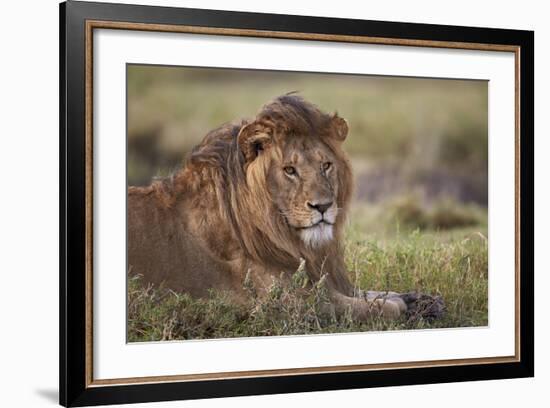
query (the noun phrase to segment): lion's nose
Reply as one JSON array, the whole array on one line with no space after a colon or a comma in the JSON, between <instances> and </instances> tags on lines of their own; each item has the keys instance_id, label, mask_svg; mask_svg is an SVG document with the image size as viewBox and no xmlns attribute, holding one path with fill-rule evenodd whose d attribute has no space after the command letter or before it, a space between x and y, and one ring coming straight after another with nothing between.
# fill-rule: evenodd
<instances>
[{"instance_id":1,"label":"lion's nose","mask_svg":"<svg viewBox=\"0 0 550 408\"><path fill-rule=\"evenodd\" d=\"M322 214L323 214L332 206L333 202L321 203L315 203L307 202L307 206L312 209L316 209L318 211Z\"/></svg>"}]
</instances>

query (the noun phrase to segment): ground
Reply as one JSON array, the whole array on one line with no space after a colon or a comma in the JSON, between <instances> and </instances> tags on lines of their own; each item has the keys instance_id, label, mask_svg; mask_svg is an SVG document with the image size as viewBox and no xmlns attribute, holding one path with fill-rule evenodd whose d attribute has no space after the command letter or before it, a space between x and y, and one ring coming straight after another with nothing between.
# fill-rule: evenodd
<instances>
[{"instance_id":1,"label":"ground","mask_svg":"<svg viewBox=\"0 0 550 408\"><path fill-rule=\"evenodd\" d=\"M366 331L485 326L488 322L488 262L487 219L486 212L478 207L454 204L455 210L450 210L450 203L444 203L446 219L440 221L436 204L429 210L415 209L408 201L406 209L402 201L392 206L363 205L352 208L346 234L346 261L351 280L358 288L372 290L390 290L404 292L414 290L443 296L447 311L443 318L432 321L407 317L392 322L376 317L361 324L348 316L335 317L327 303L326 291L323 282L309 287L305 272L299 269L290 285L286 286L275 280L266 299L256 299L253 287L247 282L243 282L251 297L247 305L235 305L222 293L212 292L210 300L195 300L184 294L143 285L138 276L129 278L128 309L128 341L145 341L285 335ZM415 213L415 220L422 219L421 226L414 225L402 215L412 211L409 207L425 213Z\"/></svg>"}]
</instances>

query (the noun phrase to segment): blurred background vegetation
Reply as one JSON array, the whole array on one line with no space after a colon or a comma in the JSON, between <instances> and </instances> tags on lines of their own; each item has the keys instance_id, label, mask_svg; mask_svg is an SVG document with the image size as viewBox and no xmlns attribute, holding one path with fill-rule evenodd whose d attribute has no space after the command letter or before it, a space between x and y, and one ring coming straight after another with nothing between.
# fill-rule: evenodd
<instances>
[{"instance_id":1,"label":"blurred background vegetation","mask_svg":"<svg viewBox=\"0 0 550 408\"><path fill-rule=\"evenodd\" d=\"M350 133L343 147L352 160L356 189L346 234L346 257L352 281L364 289L405 291L416 290L443 295L448 309L447 317L441 321L383 325L376 323L364 326L347 325L345 330L473 326L487 325L488 88L486 81L411 78L226 69L129 65L127 69L128 101L128 185L147 185L156 177L170 174L181 166L187 153L211 130L226 122L255 116L260 107L279 95L295 91L327 112L337 112L348 121ZM129 294L139 294L137 304L130 295L129 334L133 340L151 340L165 338L166 327L179 327L169 338L196 338L246 335L310 333L310 329L299 325L282 332L276 328L276 319L267 319L261 326L245 317L237 324L222 322L208 311L218 300L196 305L198 315L189 316L189 305L178 297L176 303L184 309L174 323L175 306L157 293L130 290ZM343 323L318 328L320 332L344 330ZM280 318L285 321L295 319L295 310ZM213 335L210 327L224 327L224 334L218 330ZM231 307L227 309L239 316L248 316ZM188 329L197 322L202 322L198 331Z\"/></svg>"},{"instance_id":2,"label":"blurred background vegetation","mask_svg":"<svg viewBox=\"0 0 550 408\"><path fill-rule=\"evenodd\" d=\"M226 122L245 117L253 117L263 104L284 93L296 91L328 113L335 111L348 120L350 131L345 147L354 164L358 200L377 202L396 196L413 196L424 205L442 197L487 206L487 168L488 152L487 109L487 83L483 81L453 80L282 72L267 71L130 65L128 71L128 181L130 185L147 185L154 176L167 174L178 168L187 152L211 130Z\"/></svg>"}]
</instances>

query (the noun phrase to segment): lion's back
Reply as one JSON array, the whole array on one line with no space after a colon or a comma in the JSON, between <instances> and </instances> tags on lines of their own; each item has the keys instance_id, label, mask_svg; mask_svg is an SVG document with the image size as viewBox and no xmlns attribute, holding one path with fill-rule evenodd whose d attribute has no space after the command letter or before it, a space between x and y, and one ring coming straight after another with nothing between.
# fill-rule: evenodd
<instances>
[{"instance_id":1,"label":"lion's back","mask_svg":"<svg viewBox=\"0 0 550 408\"><path fill-rule=\"evenodd\" d=\"M195 297L207 297L209 289L229 290L231 286L231 276L225 265L213 257L203 246L199 241L186 230L184 220L179 219L174 208L166 205L155 192L153 186L147 187L130 187L128 193L127 222L128 274L133 275L141 275L144 283L151 283L157 285L163 284L167 287L177 291L185 292Z\"/></svg>"}]
</instances>

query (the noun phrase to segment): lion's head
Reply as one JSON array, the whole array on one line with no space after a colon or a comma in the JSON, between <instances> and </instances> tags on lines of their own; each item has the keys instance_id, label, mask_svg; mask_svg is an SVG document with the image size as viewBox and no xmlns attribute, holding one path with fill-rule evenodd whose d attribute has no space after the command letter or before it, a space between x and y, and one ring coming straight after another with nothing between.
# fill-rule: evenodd
<instances>
[{"instance_id":1,"label":"lion's head","mask_svg":"<svg viewBox=\"0 0 550 408\"><path fill-rule=\"evenodd\" d=\"M250 256L263 262L272 260L296 262L301 257L310 258L324 249L337 246L352 190L352 179L351 168L341 146L348 133L347 122L336 114L326 114L296 94L288 94L277 98L263 107L254 119L223 127L209 134L190 156L189 165L202 174L202 179L213 180L223 218L227 221L240 245Z\"/></svg>"},{"instance_id":2,"label":"lion's head","mask_svg":"<svg viewBox=\"0 0 550 408\"><path fill-rule=\"evenodd\" d=\"M324 114L315 106L292 94L279 97L264 107L257 116L254 121L242 127L238 136L238 143L245 158L245 171L248 185L266 188L269 193L268 199L272 202L274 215L284 220L292 233L298 237L306 246L314 248L329 244L335 236L335 223L341 223L343 214L339 215L339 211L344 211L349 200L350 168L340 145L347 136L348 128L345 120L335 115Z\"/></svg>"}]
</instances>

